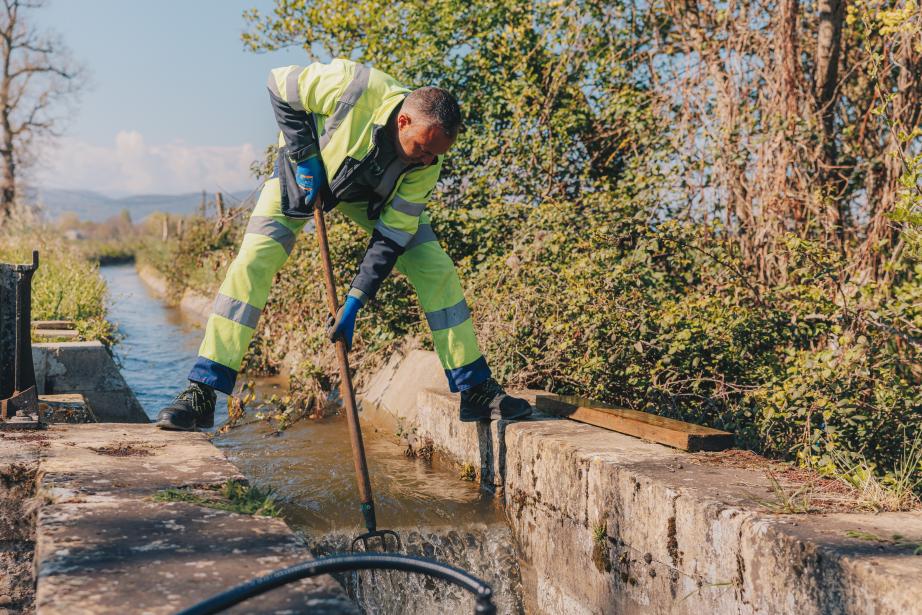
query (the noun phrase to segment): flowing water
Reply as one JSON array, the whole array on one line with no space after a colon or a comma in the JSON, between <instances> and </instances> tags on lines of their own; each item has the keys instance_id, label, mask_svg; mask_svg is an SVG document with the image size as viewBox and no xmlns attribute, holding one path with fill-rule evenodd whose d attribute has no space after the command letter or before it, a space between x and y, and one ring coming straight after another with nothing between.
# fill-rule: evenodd
<instances>
[{"instance_id":1,"label":"flowing water","mask_svg":"<svg viewBox=\"0 0 922 615\"><path fill-rule=\"evenodd\" d=\"M512 537L492 496L458 477L456 471L432 462L407 457L393 436L366 424L363 429L379 528L398 530L406 553L433 558L458 566L492 583L501 613L522 612L518 565ZM254 484L272 488L283 506L286 522L305 536L317 555L348 549L352 536L361 532L354 471L345 418L337 416L317 421L301 421L280 434L262 421L250 420L212 440ZM124 340L114 348L124 376L150 418L185 385L185 377L194 359L203 332L200 324L156 299L136 274L132 264L101 268L110 290L110 319L117 323ZM436 614L473 612L473 600L461 591L428 578L381 572L342 579L366 613L409 613ZM266 397L286 387L284 378L258 380L256 394ZM222 395L217 402L216 425L224 421L228 412Z\"/></svg>"}]
</instances>

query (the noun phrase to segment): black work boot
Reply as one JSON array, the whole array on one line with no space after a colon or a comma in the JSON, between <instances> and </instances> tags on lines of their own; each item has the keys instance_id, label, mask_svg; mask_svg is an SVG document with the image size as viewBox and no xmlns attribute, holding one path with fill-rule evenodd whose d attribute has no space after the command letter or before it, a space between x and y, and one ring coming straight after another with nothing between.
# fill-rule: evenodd
<instances>
[{"instance_id":1,"label":"black work boot","mask_svg":"<svg viewBox=\"0 0 922 615\"><path fill-rule=\"evenodd\" d=\"M528 417L532 411L532 407L526 400L509 396L492 377L480 384L461 392L460 420L464 422L484 421L501 419L506 420L516 420Z\"/></svg>"},{"instance_id":2,"label":"black work boot","mask_svg":"<svg viewBox=\"0 0 922 615\"><path fill-rule=\"evenodd\" d=\"M161 410L157 417L156 425L160 428L170 430L193 431L200 428L213 426L216 400L216 394L211 387L197 382L190 381L189 386L173 399L170 405Z\"/></svg>"}]
</instances>

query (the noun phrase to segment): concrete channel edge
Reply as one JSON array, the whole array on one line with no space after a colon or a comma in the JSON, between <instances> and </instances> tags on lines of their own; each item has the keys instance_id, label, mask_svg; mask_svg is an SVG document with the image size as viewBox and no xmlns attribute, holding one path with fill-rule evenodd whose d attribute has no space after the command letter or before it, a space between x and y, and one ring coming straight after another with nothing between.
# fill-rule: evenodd
<instances>
[{"instance_id":1,"label":"concrete channel edge","mask_svg":"<svg viewBox=\"0 0 922 615\"><path fill-rule=\"evenodd\" d=\"M771 514L764 503L771 499L771 483L762 472L700 463L697 456L588 425L545 417L522 423L493 422L490 426L459 423L457 397L445 391L444 377L434 353L415 349L404 356L396 356L369 381L363 392L363 417L432 447L437 453L463 467L474 468L482 486L497 490L530 576L525 580L533 611L558 615L620 614L783 614L810 615L854 613L897 614L922 613L922 542L922 512L899 513Z\"/></svg>"}]
</instances>

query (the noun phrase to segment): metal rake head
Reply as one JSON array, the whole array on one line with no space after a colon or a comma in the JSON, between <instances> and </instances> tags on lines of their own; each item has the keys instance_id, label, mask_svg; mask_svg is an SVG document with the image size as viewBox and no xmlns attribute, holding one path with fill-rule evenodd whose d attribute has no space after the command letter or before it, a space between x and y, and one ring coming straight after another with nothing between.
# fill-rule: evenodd
<instances>
[{"instance_id":1,"label":"metal rake head","mask_svg":"<svg viewBox=\"0 0 922 615\"><path fill-rule=\"evenodd\" d=\"M364 533L358 536L353 539L350 549L351 552L357 552L356 546L361 543L362 547L361 551L369 552L369 544L376 539L380 541L380 552L389 552L388 544L390 540L396 544L396 551L402 551L402 543L398 534L391 530L375 530Z\"/></svg>"}]
</instances>

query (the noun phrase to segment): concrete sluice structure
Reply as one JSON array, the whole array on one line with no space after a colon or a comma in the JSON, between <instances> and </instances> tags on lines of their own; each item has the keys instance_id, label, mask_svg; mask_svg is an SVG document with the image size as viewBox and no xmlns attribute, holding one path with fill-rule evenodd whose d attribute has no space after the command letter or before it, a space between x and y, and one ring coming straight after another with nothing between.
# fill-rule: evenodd
<instances>
[{"instance_id":1,"label":"concrete sluice structure","mask_svg":"<svg viewBox=\"0 0 922 615\"><path fill-rule=\"evenodd\" d=\"M213 499L227 481L244 478L201 433L164 432L148 425L91 423L79 425L53 425L41 432L0 433L0 507L5 521L15 520L15 534L3 537L11 552L0 551L0 560L10 565L0 587L14 612L35 612L39 614L171 614L232 586L310 558L304 543L281 519L246 515L202 506L193 499ZM255 599L229 612L250 613L314 612L330 614L357 613L339 585L329 576L298 582ZM172 489L192 497L191 501L165 501L157 496ZM23 557L28 549L34 549L34 557L27 568Z\"/></svg>"},{"instance_id":2,"label":"concrete sluice structure","mask_svg":"<svg viewBox=\"0 0 922 615\"><path fill-rule=\"evenodd\" d=\"M494 584L501 613L575 614L877 614L918 613L922 604L922 513L793 515L771 514L763 507L769 483L759 472L699 464L689 454L571 421L544 418L513 424L470 425L456 421L457 399L431 387L442 376L431 353L416 351L394 359L365 387L364 418L367 433L388 433L398 423L410 446L433 448L437 463L451 462L472 469L486 495L503 506L496 521L481 523L459 512L472 502L439 512L439 523L414 512L412 499L402 505L388 489L376 489L383 510L398 510L406 523L380 522L402 534L407 551L462 567ZM0 559L9 572L0 585L0 601L13 608L29 600L29 550L35 545L36 613L171 613L232 585L326 552L342 550L356 532L349 528L305 529L294 515L282 520L204 508L193 502L156 500L156 493L179 488L206 495L241 472L201 433L162 432L148 425L94 423L83 425L52 425L46 432L5 434L0 439L0 511L4 520ZM425 577L376 572L343 579L341 585L328 576L280 590L235 611L253 613L298 612L347 613L360 606L365 613L463 613L473 606L470 597ZM302 471L289 458L261 458L270 470ZM330 494L356 517L354 492ZM302 462L317 465L306 450Z\"/></svg>"},{"instance_id":3,"label":"concrete sluice structure","mask_svg":"<svg viewBox=\"0 0 922 615\"><path fill-rule=\"evenodd\" d=\"M488 426L457 422L457 397L443 392L441 369L433 352L417 351L394 357L369 383L364 392L364 420L409 434L443 458L476 472L482 486L497 490L520 558L525 611L550 615L784 614L811 615L922 613L922 512L877 513L774 514L766 504L777 503L770 480L762 471L704 463L699 456L584 424L542 416L518 423L493 422Z\"/></svg>"},{"instance_id":4,"label":"concrete sluice structure","mask_svg":"<svg viewBox=\"0 0 922 615\"><path fill-rule=\"evenodd\" d=\"M393 358L361 390L363 423L379 515L379 526L400 532L407 553L431 557L470 571L493 584L500 612L551 615L697 615L703 613L750 615L922 614L922 512L899 513L774 514L765 503L773 498L771 483L762 471L702 462L702 457L584 424L541 416L521 423L461 424L457 419L458 399L445 391L443 372L434 353L416 350ZM256 426L233 429L219 451L203 434L161 432L146 424L54 425L45 433L0 436L0 562L8 573L0 579L0 608L14 611L31 603L32 548L37 581L35 611L45 613L170 613L238 583L311 557L345 549L360 528L346 436L320 432L344 428L329 420L297 424L275 441L289 440L284 450ZM376 572L315 579L243 605L232 612L404 613L439 614L472 612L473 600L459 590L422 576ZM255 483L276 486L287 521L204 508L194 502L155 500L157 492L180 488L205 496L241 472ZM54 385L58 369L49 357L44 382ZM434 461L404 459L401 447ZM293 476L303 484L285 484Z\"/></svg>"},{"instance_id":5,"label":"concrete sluice structure","mask_svg":"<svg viewBox=\"0 0 922 615\"><path fill-rule=\"evenodd\" d=\"M401 553L432 559L463 569L491 584L500 613L524 613L522 587L515 540L502 512L500 501L491 490L481 491L475 483L461 479L456 469L440 461L409 456L391 433L366 423L363 427L377 509L378 527L396 531L402 542ZM344 417L331 417L321 421L300 421L276 437L270 425L260 421L247 422L213 440L242 472L257 484L273 485L283 505L283 513L288 525L306 541L314 557L349 551L353 538L363 532ZM474 596L457 587L426 576L394 571L379 571L337 575L338 579L365 614L416 613L423 615L474 612ZM381 543L372 540L371 545L376 551ZM388 547L393 551L396 545L389 538Z\"/></svg>"}]
</instances>

